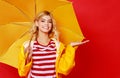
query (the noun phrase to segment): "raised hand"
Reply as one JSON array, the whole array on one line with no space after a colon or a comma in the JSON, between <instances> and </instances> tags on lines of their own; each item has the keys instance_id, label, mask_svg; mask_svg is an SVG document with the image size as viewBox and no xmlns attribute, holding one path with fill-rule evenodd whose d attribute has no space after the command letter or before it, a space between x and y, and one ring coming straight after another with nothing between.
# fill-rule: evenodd
<instances>
[{"instance_id":1,"label":"raised hand","mask_svg":"<svg viewBox=\"0 0 120 78\"><path fill-rule=\"evenodd\" d=\"M74 47L77 46L84 44L90 41L91 40L86 40L82 42L71 42L70 45Z\"/></svg>"}]
</instances>

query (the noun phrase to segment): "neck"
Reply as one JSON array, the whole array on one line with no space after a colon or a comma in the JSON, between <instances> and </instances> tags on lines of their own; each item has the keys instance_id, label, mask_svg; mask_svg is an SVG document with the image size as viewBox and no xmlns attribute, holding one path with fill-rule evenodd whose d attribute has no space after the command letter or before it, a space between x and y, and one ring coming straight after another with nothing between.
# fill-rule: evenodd
<instances>
[{"instance_id":1,"label":"neck","mask_svg":"<svg viewBox=\"0 0 120 78\"><path fill-rule=\"evenodd\" d=\"M37 39L40 44L47 45L49 43L50 39L47 33L42 33L41 31L38 35L38 38Z\"/></svg>"}]
</instances>

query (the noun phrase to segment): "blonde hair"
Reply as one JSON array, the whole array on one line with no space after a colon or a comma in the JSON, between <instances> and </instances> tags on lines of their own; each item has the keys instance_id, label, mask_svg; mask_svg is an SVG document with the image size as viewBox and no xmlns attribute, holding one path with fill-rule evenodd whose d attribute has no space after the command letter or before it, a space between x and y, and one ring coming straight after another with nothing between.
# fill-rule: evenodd
<instances>
[{"instance_id":1,"label":"blonde hair","mask_svg":"<svg viewBox=\"0 0 120 78\"><path fill-rule=\"evenodd\" d=\"M56 24L54 19L53 18L52 14L51 13L47 11L44 11L40 13L35 17L33 25L30 31L31 35L30 40L28 44L28 49L27 47L29 53L30 51L31 45L31 41L36 39L38 35L39 30L38 32L38 26L35 25L36 20L37 21L43 16L47 15L51 17L52 21L52 28L48 34L49 36L49 38L54 38L58 41L59 41L59 37L58 32L56 28Z\"/></svg>"},{"instance_id":2,"label":"blonde hair","mask_svg":"<svg viewBox=\"0 0 120 78\"><path fill-rule=\"evenodd\" d=\"M30 43L31 41L31 40L36 39L38 35L38 28L35 24L35 21L37 21L43 16L47 15L51 17L52 21L52 28L48 34L49 36L49 38L56 38L54 39L59 40L58 32L56 28L56 24L54 19L53 18L52 14L50 12L46 11L43 11L40 13L35 17L33 25L30 31L31 31L31 36Z\"/></svg>"}]
</instances>

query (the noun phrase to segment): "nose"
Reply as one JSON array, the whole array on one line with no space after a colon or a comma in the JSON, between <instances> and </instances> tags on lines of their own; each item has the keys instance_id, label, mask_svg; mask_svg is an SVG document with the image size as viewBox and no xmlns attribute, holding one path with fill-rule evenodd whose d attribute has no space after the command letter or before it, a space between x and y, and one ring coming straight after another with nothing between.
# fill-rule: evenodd
<instances>
[{"instance_id":1,"label":"nose","mask_svg":"<svg viewBox=\"0 0 120 78\"><path fill-rule=\"evenodd\" d=\"M45 24L46 25L50 24L46 21Z\"/></svg>"}]
</instances>

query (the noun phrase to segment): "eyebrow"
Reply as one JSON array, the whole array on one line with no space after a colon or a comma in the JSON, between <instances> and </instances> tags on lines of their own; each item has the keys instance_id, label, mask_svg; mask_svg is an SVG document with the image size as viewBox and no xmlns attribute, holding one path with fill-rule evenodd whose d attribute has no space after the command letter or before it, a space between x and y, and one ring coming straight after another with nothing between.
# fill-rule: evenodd
<instances>
[{"instance_id":1,"label":"eyebrow","mask_svg":"<svg viewBox=\"0 0 120 78\"><path fill-rule=\"evenodd\" d=\"M47 20L43 18L42 18L40 19L43 20ZM52 20L52 19L47 19L49 20L53 21Z\"/></svg>"}]
</instances>

